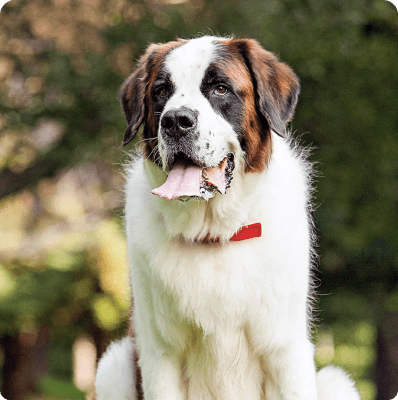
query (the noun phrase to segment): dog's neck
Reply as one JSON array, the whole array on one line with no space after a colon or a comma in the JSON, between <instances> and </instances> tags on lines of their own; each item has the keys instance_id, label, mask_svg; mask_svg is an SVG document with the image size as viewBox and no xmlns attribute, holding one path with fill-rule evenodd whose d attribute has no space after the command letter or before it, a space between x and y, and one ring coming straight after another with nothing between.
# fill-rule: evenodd
<instances>
[{"instance_id":1,"label":"dog's neck","mask_svg":"<svg viewBox=\"0 0 398 400\"><path fill-rule=\"evenodd\" d=\"M242 226L229 240L228 242L242 241L254 238L261 237L262 235L262 227L261 223L257 222L252 224ZM198 244L206 244L221 243L221 237L212 237L208 234L207 236L202 239L193 241Z\"/></svg>"}]
</instances>

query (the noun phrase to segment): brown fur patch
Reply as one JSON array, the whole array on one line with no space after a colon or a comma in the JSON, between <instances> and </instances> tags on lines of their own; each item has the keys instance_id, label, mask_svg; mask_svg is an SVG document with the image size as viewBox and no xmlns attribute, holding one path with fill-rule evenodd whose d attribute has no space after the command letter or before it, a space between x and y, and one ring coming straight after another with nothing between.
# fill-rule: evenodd
<instances>
[{"instance_id":1,"label":"brown fur patch","mask_svg":"<svg viewBox=\"0 0 398 400\"><path fill-rule=\"evenodd\" d=\"M242 144L246 151L246 161L245 172L260 172L264 170L268 164L272 151L272 144L270 132L265 129L260 119L260 113L256 103L256 94L250 71L243 58L235 45L234 41L220 42L228 48L228 53L232 55L232 60L220 64L221 68L226 75L232 79L236 86L240 95L243 99L244 103L244 111L243 129L245 133Z\"/></svg>"},{"instance_id":2,"label":"brown fur patch","mask_svg":"<svg viewBox=\"0 0 398 400\"><path fill-rule=\"evenodd\" d=\"M133 361L135 369L135 382L136 396L136 400L144 400L144 395L142 383L142 378L141 369L139 365L139 356L138 351L136 347L134 347L133 352Z\"/></svg>"},{"instance_id":3,"label":"brown fur patch","mask_svg":"<svg viewBox=\"0 0 398 400\"><path fill-rule=\"evenodd\" d=\"M185 39L161 44L151 44L139 61L136 69L126 80L122 86L120 92L123 106L129 125L126 131L123 143L124 145L133 139L140 125L145 122L142 145L145 157L150 159L156 163L157 157L157 143L156 139L157 135L152 107L152 100L150 95L152 86L167 55L171 50L185 43Z\"/></svg>"},{"instance_id":4,"label":"brown fur patch","mask_svg":"<svg viewBox=\"0 0 398 400\"><path fill-rule=\"evenodd\" d=\"M144 400L144 395L142 383L142 376L141 369L139 363L139 353L135 341L136 335L135 330L133 325L132 318L134 310L134 302L133 297L131 301L129 324L128 334L131 339L133 343L133 353L132 355L135 374L134 378L135 382L136 400Z\"/></svg>"},{"instance_id":5,"label":"brown fur patch","mask_svg":"<svg viewBox=\"0 0 398 400\"><path fill-rule=\"evenodd\" d=\"M147 117L143 135L144 139L143 146L145 156L155 162L159 163L159 159L157 149L157 140L150 140L157 137L157 133L155 121L155 117L153 112L151 92L153 84L159 72L161 67L164 63L166 57L170 51L186 42L186 40L180 40L178 41L174 41L161 45L156 51L152 53L152 57L150 65L147 65L147 69L150 69L148 79L146 91L146 101Z\"/></svg>"},{"instance_id":6,"label":"brown fur patch","mask_svg":"<svg viewBox=\"0 0 398 400\"><path fill-rule=\"evenodd\" d=\"M285 134L286 126L293 116L299 92L299 80L290 67L280 61L276 55L262 48L258 42L252 39L237 39L221 42L227 49L228 53L232 55L232 61L227 63L223 68L226 74L234 80L241 91L245 106L245 116L244 121L245 137L243 145L246 149L247 159L246 172L261 172L267 165L272 153L271 129L282 136Z\"/></svg>"},{"instance_id":7,"label":"brown fur patch","mask_svg":"<svg viewBox=\"0 0 398 400\"><path fill-rule=\"evenodd\" d=\"M252 39L240 39L238 40L233 40L231 44L235 45L239 51L250 71L255 90L260 111L267 120L271 128L280 135L284 136L287 123L292 119L296 105L300 88L299 80L291 68L287 65L279 61L278 57L274 54L262 48L258 42Z\"/></svg>"}]
</instances>

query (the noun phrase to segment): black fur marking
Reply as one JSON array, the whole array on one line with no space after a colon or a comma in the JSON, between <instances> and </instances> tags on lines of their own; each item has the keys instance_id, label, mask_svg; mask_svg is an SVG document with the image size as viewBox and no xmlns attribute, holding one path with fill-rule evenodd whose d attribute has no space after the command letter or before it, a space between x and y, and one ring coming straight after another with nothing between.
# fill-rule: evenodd
<instances>
[{"instance_id":1,"label":"black fur marking","mask_svg":"<svg viewBox=\"0 0 398 400\"><path fill-rule=\"evenodd\" d=\"M170 73L164 69L161 69L159 72L157 77L152 86L151 93L152 100L153 104L153 109L155 120L155 125L157 129L159 125L160 116L166 104L169 99L173 94L175 92L175 88L171 80ZM161 93L165 91L166 95L164 97Z\"/></svg>"},{"instance_id":2,"label":"black fur marking","mask_svg":"<svg viewBox=\"0 0 398 400\"><path fill-rule=\"evenodd\" d=\"M200 87L202 94L207 98L213 109L231 124L238 137L243 136L244 132L242 128L244 103L243 99L242 99L230 78L222 72L218 66L213 63L209 65L206 71ZM224 86L227 90L225 94L217 94L216 88L221 85Z\"/></svg>"}]
</instances>

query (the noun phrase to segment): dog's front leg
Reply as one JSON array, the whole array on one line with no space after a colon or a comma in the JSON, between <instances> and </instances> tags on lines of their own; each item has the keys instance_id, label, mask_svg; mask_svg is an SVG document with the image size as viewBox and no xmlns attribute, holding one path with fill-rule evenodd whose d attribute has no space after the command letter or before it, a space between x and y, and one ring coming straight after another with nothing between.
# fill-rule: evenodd
<instances>
[{"instance_id":1,"label":"dog's front leg","mask_svg":"<svg viewBox=\"0 0 398 400\"><path fill-rule=\"evenodd\" d=\"M152 350L142 349L140 356L140 363L142 374L142 379L144 395L145 400L186 400L186 389L183 384L182 373L182 364L177 358L165 355L160 352L156 352Z\"/></svg>"},{"instance_id":2,"label":"dog's front leg","mask_svg":"<svg viewBox=\"0 0 398 400\"><path fill-rule=\"evenodd\" d=\"M315 377L316 373L313 357L313 344L306 338L301 339L273 350L263 358L264 362L264 368L271 377L271 381L265 385L266 389L266 400L317 400L317 394Z\"/></svg>"}]
</instances>

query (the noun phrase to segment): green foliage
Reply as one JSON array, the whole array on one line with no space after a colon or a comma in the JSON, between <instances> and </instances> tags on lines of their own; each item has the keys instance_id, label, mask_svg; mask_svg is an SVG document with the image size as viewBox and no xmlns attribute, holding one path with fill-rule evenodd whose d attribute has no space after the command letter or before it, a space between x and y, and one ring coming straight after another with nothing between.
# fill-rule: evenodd
<instances>
[{"instance_id":1,"label":"green foliage","mask_svg":"<svg viewBox=\"0 0 398 400\"><path fill-rule=\"evenodd\" d=\"M87 257L82 253L68 255L64 254L67 259L62 259L60 254L53 258L49 256L46 268L32 269L17 265L2 270L3 277L7 273L6 291L2 292L0 299L0 334L11 334L45 325L59 331L67 328L71 338L85 331L87 323L96 323L105 330L117 330L123 324L125 316L125 306L122 301L102 292L97 274L87 262Z\"/></svg>"},{"instance_id":2,"label":"green foliage","mask_svg":"<svg viewBox=\"0 0 398 400\"><path fill-rule=\"evenodd\" d=\"M71 349L73 345L74 335L68 330L63 330L62 333L57 335L53 338L52 345L49 351L48 357L49 369L51 372L53 378L57 378L61 380L61 382L67 382L72 380L73 373L72 368L72 358ZM46 383L48 379L44 378L42 384L40 385L43 392L47 392L51 393L51 391L47 390L51 385ZM49 377L48 377L51 382L53 380Z\"/></svg>"},{"instance_id":3,"label":"green foliage","mask_svg":"<svg viewBox=\"0 0 398 400\"><path fill-rule=\"evenodd\" d=\"M268 50L275 52L296 71L301 81L302 91L292 128L305 144L314 146L313 156L319 176L315 201L318 207L315 215L319 236L321 294L334 293L319 299L320 317L330 324L336 348L334 361L345 366L359 378L367 399L373 398L371 377L374 361L375 327L387 312L398 312L398 162L398 97L395 92L398 85L398 15L393 5L383 0L257 0L249 1L191 0L174 5L163 2L98 1L86 10L83 2L62 2L63 6L40 0L33 2L11 2L4 6L0 18L0 196L6 203L13 195L26 191L33 192L41 205L45 203L47 194L39 195L38 184L53 179L75 166L99 165L120 163L122 138L126 123L117 97L118 89L148 44L204 34L232 35L257 38ZM34 325L48 324L57 332L76 332L88 328L84 318L88 309L91 323L106 330L121 330L125 309L112 294L104 290L85 250L72 252L64 245L59 250L47 249L44 261L30 263L16 254L5 259L0 269L0 334L15 333ZM42 123L50 121L59 123L61 133L46 145L41 145L31 138ZM49 224L50 211L41 211L29 218L26 229L33 233L37 227ZM99 168L97 174L107 177L101 181L102 198L114 196L115 182L106 170ZM68 373L55 364L52 368L64 377ZM72 16L68 24L62 25L68 16ZM59 222L61 216L57 215L51 221Z\"/></svg>"},{"instance_id":4,"label":"green foliage","mask_svg":"<svg viewBox=\"0 0 398 400\"><path fill-rule=\"evenodd\" d=\"M83 400L86 398L83 392L79 391L74 385L67 381L58 379L53 377L48 377L43 379L40 383L40 392L46 395L40 398L40 400L48 400L52 399L57 400Z\"/></svg>"}]
</instances>

